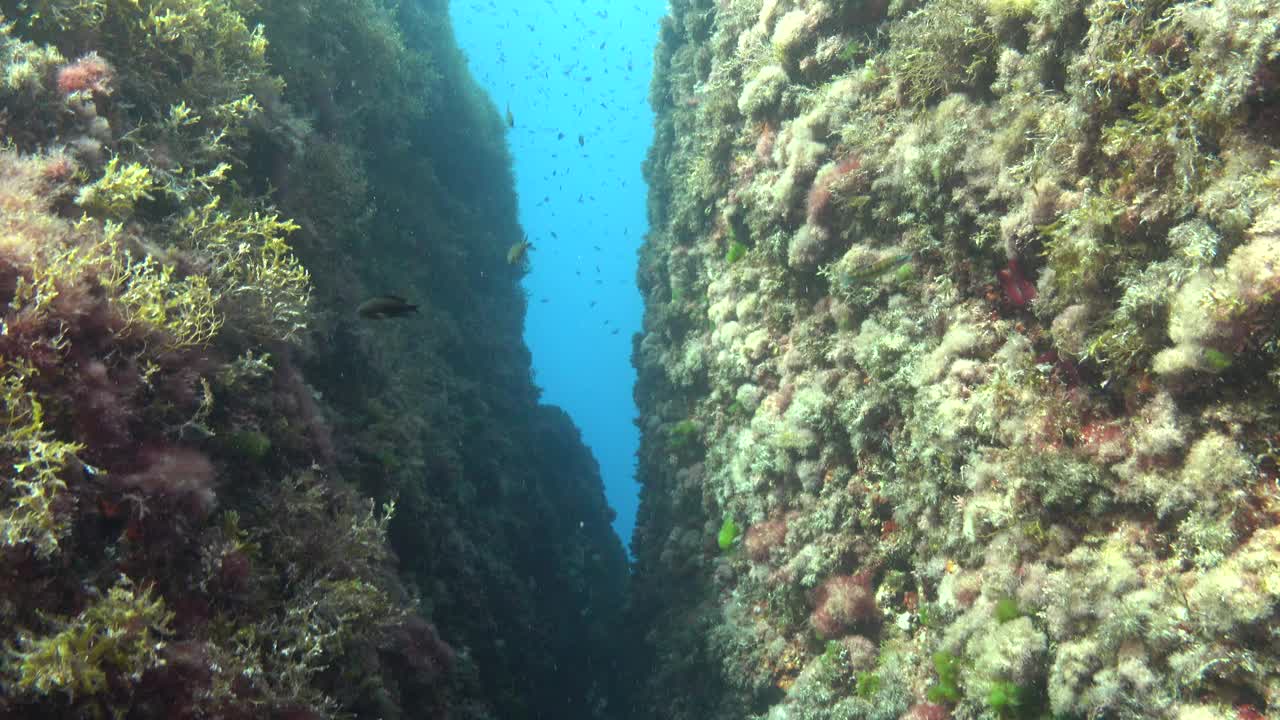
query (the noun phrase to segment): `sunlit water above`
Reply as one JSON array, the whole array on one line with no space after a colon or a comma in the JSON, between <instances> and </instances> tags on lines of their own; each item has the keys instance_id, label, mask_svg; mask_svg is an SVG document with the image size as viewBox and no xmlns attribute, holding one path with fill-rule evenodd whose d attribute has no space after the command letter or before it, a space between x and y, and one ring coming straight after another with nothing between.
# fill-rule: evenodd
<instances>
[{"instance_id":1,"label":"sunlit water above","mask_svg":"<svg viewBox=\"0 0 1280 720\"><path fill-rule=\"evenodd\" d=\"M525 337L533 356L535 380L544 391L544 401L563 407L575 420L600 463L609 502L618 514L613 527L626 542L631 536L638 502L633 463L638 441L632 392L635 376L630 363L631 337L640 327L642 302L635 285L636 252L646 229L642 163L652 135L652 115L646 102L658 21L667 8L665 2L627 3L546 0L535 3L454 1L451 10L457 37L479 82L515 123L507 132L514 160L521 221L532 243L530 272L523 282L530 300Z\"/></svg>"}]
</instances>

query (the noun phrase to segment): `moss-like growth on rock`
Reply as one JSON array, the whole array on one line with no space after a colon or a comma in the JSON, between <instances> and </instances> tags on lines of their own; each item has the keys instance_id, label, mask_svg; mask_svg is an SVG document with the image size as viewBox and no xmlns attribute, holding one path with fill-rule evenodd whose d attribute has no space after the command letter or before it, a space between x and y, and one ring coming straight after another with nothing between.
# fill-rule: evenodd
<instances>
[{"instance_id":1,"label":"moss-like growth on rock","mask_svg":"<svg viewBox=\"0 0 1280 720\"><path fill-rule=\"evenodd\" d=\"M169 634L173 616L166 608L163 600L154 596L150 588L135 588L125 580L110 588L105 596L96 601L75 617L52 620L52 633L44 635L20 633L18 637L17 658L13 668L12 688L18 693L27 695L56 694L71 700L80 699L106 692L112 684L138 680L147 672L163 664L164 637ZM128 705L112 707L115 712L123 712Z\"/></svg>"}]
</instances>

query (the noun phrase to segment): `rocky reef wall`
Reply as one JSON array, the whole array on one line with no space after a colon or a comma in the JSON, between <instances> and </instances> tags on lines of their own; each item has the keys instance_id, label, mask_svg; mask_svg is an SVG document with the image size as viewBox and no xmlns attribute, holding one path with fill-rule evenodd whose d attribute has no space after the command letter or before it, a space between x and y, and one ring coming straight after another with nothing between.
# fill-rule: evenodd
<instances>
[{"instance_id":1,"label":"rocky reef wall","mask_svg":"<svg viewBox=\"0 0 1280 720\"><path fill-rule=\"evenodd\" d=\"M0 0L0 371L4 413L0 455L7 470L0 496L0 718L476 718L599 717L610 697L608 655L628 571L594 461L567 415L539 404L521 334L525 301L506 250L521 239L502 119L465 72L442 0ZM409 317L377 321L357 317L359 303L379 294L402 295L419 308Z\"/></svg>"},{"instance_id":2,"label":"rocky reef wall","mask_svg":"<svg viewBox=\"0 0 1280 720\"><path fill-rule=\"evenodd\" d=\"M1280 148L1280 5L1255 0L674 0L661 29L651 100L660 117L648 164L651 227L638 272L648 311L634 349L642 432L634 621L648 632L637 716L691 720L755 718L1259 718L1280 712L1280 497L1275 406L1280 396Z\"/></svg>"}]
</instances>

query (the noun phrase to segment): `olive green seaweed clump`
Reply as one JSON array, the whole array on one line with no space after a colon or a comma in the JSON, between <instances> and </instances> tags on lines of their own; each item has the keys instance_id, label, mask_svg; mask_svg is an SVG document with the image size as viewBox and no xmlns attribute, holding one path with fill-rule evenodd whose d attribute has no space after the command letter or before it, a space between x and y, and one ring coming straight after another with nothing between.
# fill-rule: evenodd
<instances>
[{"instance_id":1,"label":"olive green seaweed clump","mask_svg":"<svg viewBox=\"0 0 1280 720\"><path fill-rule=\"evenodd\" d=\"M162 664L161 655L173 616L166 608L163 600L154 596L149 588L134 588L126 578L109 589L106 596L94 602L76 617L52 621L53 633L43 636L19 633L12 688L19 693L59 695L72 699L104 692L111 682L129 681L137 682L145 672Z\"/></svg>"},{"instance_id":2,"label":"olive green seaweed clump","mask_svg":"<svg viewBox=\"0 0 1280 720\"><path fill-rule=\"evenodd\" d=\"M269 71L266 59L267 40L263 26L254 26L246 19L257 3L246 0L36 0L21 3L20 11L5 14L39 41L65 41L71 38L104 38L100 47L71 47L71 52L97 51L114 69L117 80L116 96L131 101L129 147L132 152L149 158L154 169L165 175L177 193L197 185L199 175L234 157L248 131L246 121L262 112L260 98L279 92L279 82Z\"/></svg>"},{"instance_id":3,"label":"olive green seaweed clump","mask_svg":"<svg viewBox=\"0 0 1280 720\"><path fill-rule=\"evenodd\" d=\"M60 539L69 531L66 519L57 509L67 486L62 478L81 446L55 439L45 424L43 407L37 397L26 387L31 371L29 367L15 364L6 367L0 383L5 413L0 445L6 456L14 459L7 481L7 505L0 513L0 543L7 547L28 546L39 556L48 556L57 551Z\"/></svg>"},{"instance_id":4,"label":"olive green seaweed clump","mask_svg":"<svg viewBox=\"0 0 1280 720\"><path fill-rule=\"evenodd\" d=\"M115 156L103 167L101 176L92 183L83 187L76 196L76 204L95 215L119 220L129 218L139 200L151 200L154 183L150 169L135 161L122 167L120 156Z\"/></svg>"},{"instance_id":5,"label":"olive green seaweed clump","mask_svg":"<svg viewBox=\"0 0 1280 720\"><path fill-rule=\"evenodd\" d=\"M221 302L234 314L237 327L267 337L296 342L307 327L310 298L310 275L292 252L285 238L298 229L298 225L272 212L255 211L242 216L220 210L217 197L191 210L178 221L174 233L192 250L207 259L211 266L210 281L218 288Z\"/></svg>"}]
</instances>

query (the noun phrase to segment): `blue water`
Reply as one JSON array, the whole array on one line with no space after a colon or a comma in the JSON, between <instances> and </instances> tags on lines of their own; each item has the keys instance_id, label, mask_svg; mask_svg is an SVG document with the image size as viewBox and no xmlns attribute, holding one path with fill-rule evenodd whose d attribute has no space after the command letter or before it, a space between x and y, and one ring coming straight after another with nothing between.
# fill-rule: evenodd
<instances>
[{"instance_id":1,"label":"blue water","mask_svg":"<svg viewBox=\"0 0 1280 720\"><path fill-rule=\"evenodd\" d=\"M531 270L523 282L530 299L525 338L533 356L535 380L544 391L543 401L563 407L577 423L600 464L609 503L618 513L613 527L625 541L631 537L638 502L634 471L638 432L633 422L637 412L631 393L635 377L630 362L631 336L640 328L642 303L635 285L636 252L646 230L645 211L646 192L640 166L652 135L652 115L646 101L658 21L666 10L666 2L622 3L576 0L530 2L455 0L450 9L459 44L468 57L471 70L503 113L509 108L515 124L507 136L513 154L521 222L535 248L530 254Z\"/></svg>"}]
</instances>

